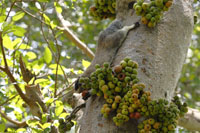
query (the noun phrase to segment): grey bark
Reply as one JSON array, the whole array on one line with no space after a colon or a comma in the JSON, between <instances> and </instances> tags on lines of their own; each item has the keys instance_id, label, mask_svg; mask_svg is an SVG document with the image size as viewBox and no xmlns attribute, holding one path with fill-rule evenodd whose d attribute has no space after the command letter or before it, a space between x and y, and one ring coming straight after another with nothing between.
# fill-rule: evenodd
<instances>
[{"instance_id":1,"label":"grey bark","mask_svg":"<svg viewBox=\"0 0 200 133\"><path fill-rule=\"evenodd\" d=\"M138 74L140 81L146 84L148 90L152 92L152 99L164 98L170 100L172 97L181 72L182 66L184 62L190 42L193 26L193 21L192 0L174 0L173 4L169 11L165 13L160 23L154 28L150 29L143 25L133 31L131 31L121 47L118 52L116 58L115 56L114 64L118 64L120 61L126 57L129 57L133 60L138 62L140 67L139 66ZM104 101L103 99L95 98L90 98L87 103L85 111L81 124L80 133L135 133L136 131L137 122L133 121L128 122L121 127L116 127L112 121L112 119L106 119L101 115L100 110ZM133 10L128 9L128 4L131 0L117 0L117 18L123 21L124 25L130 25L140 20L140 18L135 15Z\"/></svg>"}]
</instances>

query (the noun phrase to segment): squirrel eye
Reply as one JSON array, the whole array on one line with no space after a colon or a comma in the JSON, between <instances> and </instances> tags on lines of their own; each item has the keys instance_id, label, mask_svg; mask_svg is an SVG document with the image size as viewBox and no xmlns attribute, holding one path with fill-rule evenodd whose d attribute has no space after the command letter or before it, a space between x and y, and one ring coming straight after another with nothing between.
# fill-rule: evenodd
<instances>
[{"instance_id":1,"label":"squirrel eye","mask_svg":"<svg viewBox=\"0 0 200 133\"><path fill-rule=\"evenodd\" d=\"M133 1L128 4L128 9L133 9L133 4L134 6L135 1Z\"/></svg>"}]
</instances>

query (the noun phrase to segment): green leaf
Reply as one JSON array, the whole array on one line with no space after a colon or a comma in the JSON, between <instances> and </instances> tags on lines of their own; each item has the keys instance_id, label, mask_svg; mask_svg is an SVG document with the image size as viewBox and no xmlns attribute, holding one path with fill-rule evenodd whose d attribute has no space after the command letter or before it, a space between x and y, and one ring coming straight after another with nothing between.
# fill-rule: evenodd
<instances>
[{"instance_id":1,"label":"green leaf","mask_svg":"<svg viewBox=\"0 0 200 133\"><path fill-rule=\"evenodd\" d=\"M44 129L47 128L51 126L51 123L46 123L42 125L43 130Z\"/></svg>"},{"instance_id":2,"label":"green leaf","mask_svg":"<svg viewBox=\"0 0 200 133\"><path fill-rule=\"evenodd\" d=\"M26 132L26 129L24 128L20 128L19 129L18 128L16 132L18 133L19 132Z\"/></svg>"},{"instance_id":3,"label":"green leaf","mask_svg":"<svg viewBox=\"0 0 200 133\"><path fill-rule=\"evenodd\" d=\"M35 82L35 84L44 83L50 81L47 79L37 79Z\"/></svg>"},{"instance_id":4,"label":"green leaf","mask_svg":"<svg viewBox=\"0 0 200 133\"><path fill-rule=\"evenodd\" d=\"M90 62L83 59L82 62L83 67L86 68L91 64Z\"/></svg>"},{"instance_id":5,"label":"green leaf","mask_svg":"<svg viewBox=\"0 0 200 133\"><path fill-rule=\"evenodd\" d=\"M12 44L15 49L17 45L21 43L22 39L20 38L16 38L12 43Z\"/></svg>"},{"instance_id":6,"label":"green leaf","mask_svg":"<svg viewBox=\"0 0 200 133\"><path fill-rule=\"evenodd\" d=\"M53 64L49 65L49 68L56 69L57 65L58 64ZM63 69L63 70L67 69L65 67L61 65L61 67L59 64L58 69L62 69L60 67L64 68Z\"/></svg>"},{"instance_id":7,"label":"green leaf","mask_svg":"<svg viewBox=\"0 0 200 133\"><path fill-rule=\"evenodd\" d=\"M49 64L52 60L52 54L49 48L47 47L45 47L44 55L44 59L47 64Z\"/></svg>"},{"instance_id":8,"label":"green leaf","mask_svg":"<svg viewBox=\"0 0 200 133\"><path fill-rule=\"evenodd\" d=\"M61 113L59 117L60 118L64 118L69 115L71 114L67 113L63 112L65 113Z\"/></svg>"},{"instance_id":9,"label":"green leaf","mask_svg":"<svg viewBox=\"0 0 200 133\"><path fill-rule=\"evenodd\" d=\"M48 114L46 113L44 114L42 114L42 123L43 123L47 122L47 118Z\"/></svg>"},{"instance_id":10,"label":"green leaf","mask_svg":"<svg viewBox=\"0 0 200 133\"><path fill-rule=\"evenodd\" d=\"M45 20L45 22L49 25L50 24L50 20L48 16L45 14L43 14L43 16Z\"/></svg>"},{"instance_id":11,"label":"green leaf","mask_svg":"<svg viewBox=\"0 0 200 133\"><path fill-rule=\"evenodd\" d=\"M54 2L54 7L55 5L56 10L58 13L62 13L62 7L56 2Z\"/></svg>"},{"instance_id":12,"label":"green leaf","mask_svg":"<svg viewBox=\"0 0 200 133\"><path fill-rule=\"evenodd\" d=\"M37 55L33 52L27 52L26 55L27 55L29 60L33 60L33 59L37 58Z\"/></svg>"},{"instance_id":13,"label":"green leaf","mask_svg":"<svg viewBox=\"0 0 200 133\"><path fill-rule=\"evenodd\" d=\"M21 17L22 19L25 14L24 12L20 11L16 13L15 16L12 17L13 22L14 21L17 21L21 19Z\"/></svg>"},{"instance_id":14,"label":"green leaf","mask_svg":"<svg viewBox=\"0 0 200 133\"><path fill-rule=\"evenodd\" d=\"M56 101L55 104L56 102L55 115L58 116L63 112L64 107L62 102L60 101Z\"/></svg>"},{"instance_id":15,"label":"green leaf","mask_svg":"<svg viewBox=\"0 0 200 133\"><path fill-rule=\"evenodd\" d=\"M4 47L10 50L13 50L14 48L14 47L10 38L8 35L4 35L6 36L3 36L3 43Z\"/></svg>"},{"instance_id":16,"label":"green leaf","mask_svg":"<svg viewBox=\"0 0 200 133\"><path fill-rule=\"evenodd\" d=\"M26 44L21 44L19 47L19 49L31 49L29 48L31 47Z\"/></svg>"},{"instance_id":17,"label":"green leaf","mask_svg":"<svg viewBox=\"0 0 200 133\"><path fill-rule=\"evenodd\" d=\"M14 108L6 106L5 108L5 112L8 113L12 112L13 110L14 112Z\"/></svg>"},{"instance_id":18,"label":"green leaf","mask_svg":"<svg viewBox=\"0 0 200 133\"><path fill-rule=\"evenodd\" d=\"M15 115L15 116L20 122L22 119L22 114L15 110L16 111L13 111Z\"/></svg>"},{"instance_id":19,"label":"green leaf","mask_svg":"<svg viewBox=\"0 0 200 133\"><path fill-rule=\"evenodd\" d=\"M48 106L49 105L55 100L52 98L51 98L49 99L45 102Z\"/></svg>"},{"instance_id":20,"label":"green leaf","mask_svg":"<svg viewBox=\"0 0 200 133\"><path fill-rule=\"evenodd\" d=\"M50 25L52 28L53 29L57 27L57 25L52 21L51 20Z\"/></svg>"},{"instance_id":21,"label":"green leaf","mask_svg":"<svg viewBox=\"0 0 200 133\"><path fill-rule=\"evenodd\" d=\"M4 132L6 128L5 124L3 123L1 124L0 125L0 132Z\"/></svg>"},{"instance_id":22,"label":"green leaf","mask_svg":"<svg viewBox=\"0 0 200 133\"><path fill-rule=\"evenodd\" d=\"M33 127L39 124L39 121L35 120L27 120L26 123L31 127Z\"/></svg>"},{"instance_id":23,"label":"green leaf","mask_svg":"<svg viewBox=\"0 0 200 133\"><path fill-rule=\"evenodd\" d=\"M7 16L0 16L0 23L4 22L6 17Z\"/></svg>"},{"instance_id":24,"label":"green leaf","mask_svg":"<svg viewBox=\"0 0 200 133\"><path fill-rule=\"evenodd\" d=\"M40 2L49 2L49 0L37 0Z\"/></svg>"},{"instance_id":25,"label":"green leaf","mask_svg":"<svg viewBox=\"0 0 200 133\"><path fill-rule=\"evenodd\" d=\"M14 32L13 30L14 35L22 37L22 35L23 37L26 31L24 28L18 26L14 26L13 28Z\"/></svg>"},{"instance_id":26,"label":"green leaf","mask_svg":"<svg viewBox=\"0 0 200 133\"><path fill-rule=\"evenodd\" d=\"M68 59L72 58L70 56L66 56L67 60Z\"/></svg>"}]
</instances>

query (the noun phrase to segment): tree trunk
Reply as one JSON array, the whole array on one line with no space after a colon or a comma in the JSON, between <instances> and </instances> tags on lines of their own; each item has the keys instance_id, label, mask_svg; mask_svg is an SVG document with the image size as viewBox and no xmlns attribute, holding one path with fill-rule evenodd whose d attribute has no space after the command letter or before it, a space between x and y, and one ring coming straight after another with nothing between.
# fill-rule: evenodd
<instances>
[{"instance_id":1,"label":"tree trunk","mask_svg":"<svg viewBox=\"0 0 200 133\"><path fill-rule=\"evenodd\" d=\"M116 57L115 56L114 64L119 64L120 61L126 57L129 57L133 60L138 62L139 64L138 74L140 81L146 84L148 90L152 92L152 99L164 98L170 100L172 97L179 78L181 71L187 52L190 43L193 26L193 22L192 1L188 0L174 0L172 7L170 8L168 12L164 13L164 16L159 24L154 28L149 28L144 25L142 25L138 28L130 32L128 36L119 50ZM83 133L133 133L137 132L137 122L132 120L120 127L116 127L113 122L111 118L107 119L102 116L100 112L104 100L100 98L96 98L92 97L87 102L86 106L85 113L81 122L80 132ZM128 9L128 5L131 0L117 0L117 18L123 21L124 25L130 25L136 22L140 22L140 17L136 16L133 9Z\"/></svg>"}]
</instances>

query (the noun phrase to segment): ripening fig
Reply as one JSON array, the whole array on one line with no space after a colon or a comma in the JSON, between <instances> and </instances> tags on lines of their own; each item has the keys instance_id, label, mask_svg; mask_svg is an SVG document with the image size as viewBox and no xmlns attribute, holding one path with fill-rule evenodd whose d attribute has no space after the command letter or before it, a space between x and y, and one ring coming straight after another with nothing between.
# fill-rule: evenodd
<instances>
[{"instance_id":1,"label":"ripening fig","mask_svg":"<svg viewBox=\"0 0 200 133\"><path fill-rule=\"evenodd\" d=\"M145 124L144 127L145 131L150 131L151 129L151 125L149 124Z\"/></svg>"},{"instance_id":2,"label":"ripening fig","mask_svg":"<svg viewBox=\"0 0 200 133\"><path fill-rule=\"evenodd\" d=\"M141 116L139 112L135 112L134 114L134 118L137 119L139 119Z\"/></svg>"},{"instance_id":3,"label":"ripening fig","mask_svg":"<svg viewBox=\"0 0 200 133\"><path fill-rule=\"evenodd\" d=\"M146 17L142 17L141 19L142 23L146 25L147 23L148 25L148 19L147 21Z\"/></svg>"},{"instance_id":4,"label":"ripening fig","mask_svg":"<svg viewBox=\"0 0 200 133\"><path fill-rule=\"evenodd\" d=\"M149 3L145 3L145 1L142 5L142 8L145 12L148 8L149 10L150 4Z\"/></svg>"},{"instance_id":5,"label":"ripening fig","mask_svg":"<svg viewBox=\"0 0 200 133\"><path fill-rule=\"evenodd\" d=\"M108 86L107 85L103 85L101 89L104 93L105 92L108 91Z\"/></svg>"},{"instance_id":6,"label":"ripening fig","mask_svg":"<svg viewBox=\"0 0 200 133\"><path fill-rule=\"evenodd\" d=\"M155 122L153 126L154 129L159 129L161 124L159 122Z\"/></svg>"},{"instance_id":7,"label":"ripening fig","mask_svg":"<svg viewBox=\"0 0 200 133\"><path fill-rule=\"evenodd\" d=\"M121 64L122 68L125 68L127 65L127 61L126 63L123 59L123 61L121 61L120 66Z\"/></svg>"},{"instance_id":8,"label":"ripening fig","mask_svg":"<svg viewBox=\"0 0 200 133\"><path fill-rule=\"evenodd\" d=\"M115 110L117 107L117 103L115 101L112 105L112 109Z\"/></svg>"},{"instance_id":9,"label":"ripening fig","mask_svg":"<svg viewBox=\"0 0 200 133\"><path fill-rule=\"evenodd\" d=\"M121 101L121 96L117 95L116 97L115 95L115 101L116 103L120 103Z\"/></svg>"},{"instance_id":10,"label":"ripening fig","mask_svg":"<svg viewBox=\"0 0 200 133\"><path fill-rule=\"evenodd\" d=\"M172 4L172 1L170 0L169 1L165 3L165 5L168 9Z\"/></svg>"},{"instance_id":11,"label":"ripening fig","mask_svg":"<svg viewBox=\"0 0 200 133\"><path fill-rule=\"evenodd\" d=\"M114 67L114 72L116 73L120 73L122 70L122 66L120 65L118 65Z\"/></svg>"},{"instance_id":12,"label":"ripening fig","mask_svg":"<svg viewBox=\"0 0 200 133\"><path fill-rule=\"evenodd\" d=\"M121 90L121 87L117 87L119 86L115 87L115 92L121 92L122 88Z\"/></svg>"}]
</instances>

